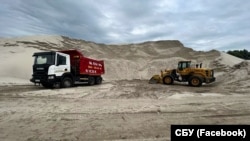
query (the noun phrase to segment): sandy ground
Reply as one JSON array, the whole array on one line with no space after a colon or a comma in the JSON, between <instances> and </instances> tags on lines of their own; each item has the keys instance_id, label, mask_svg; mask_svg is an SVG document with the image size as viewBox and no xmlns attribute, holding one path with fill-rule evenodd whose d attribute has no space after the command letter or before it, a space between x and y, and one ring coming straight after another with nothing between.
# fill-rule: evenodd
<instances>
[{"instance_id":1,"label":"sandy ground","mask_svg":"<svg viewBox=\"0 0 250 141\"><path fill-rule=\"evenodd\" d=\"M116 140L170 141L170 125L175 124L250 124L250 62L242 60L222 52L215 51L203 52L194 51L190 48L186 48L178 41L169 41L147 42L138 44L116 45L107 45L99 44L57 36L38 36L34 37L27 37L12 39L0 39L0 48L1 52L0 57L0 89L0 140L9 141L49 141ZM105 60L106 73L104 76L104 83L97 86L90 86L80 85L72 88L64 89L45 89L40 86L34 86L28 81L32 73L33 53L42 50L48 50L67 49L70 48L77 48L84 52L86 56ZM148 84L148 81L152 75L159 73L161 69L172 68L176 67L177 62L185 59L191 60L195 63L203 63L203 67L214 68L217 81L214 83L197 88L187 86L185 83L176 83L171 86L159 84Z\"/></svg>"},{"instance_id":2,"label":"sandy ground","mask_svg":"<svg viewBox=\"0 0 250 141\"><path fill-rule=\"evenodd\" d=\"M170 140L170 124L250 124L250 94L249 96L250 84L240 94L236 89L226 87L222 89L216 84L204 85L204 87L194 88L189 87L184 84L176 84L172 86L168 86L159 84L148 84L147 81L135 80L128 81L124 80L121 81L105 82L101 85L97 86L79 86L67 89L45 89L39 86L25 85L18 85L0 86L0 140L26 140L30 141L49 140Z\"/></svg>"}]
</instances>

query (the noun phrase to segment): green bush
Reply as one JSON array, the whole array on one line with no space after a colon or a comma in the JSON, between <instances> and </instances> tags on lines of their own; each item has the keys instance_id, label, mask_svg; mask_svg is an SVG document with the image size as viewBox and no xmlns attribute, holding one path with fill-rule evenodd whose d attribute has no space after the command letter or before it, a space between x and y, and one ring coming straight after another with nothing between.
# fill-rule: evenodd
<instances>
[{"instance_id":1,"label":"green bush","mask_svg":"<svg viewBox=\"0 0 250 141\"><path fill-rule=\"evenodd\" d=\"M245 49L243 50L238 50L228 51L227 53L234 56L247 60L250 60L250 52Z\"/></svg>"}]
</instances>

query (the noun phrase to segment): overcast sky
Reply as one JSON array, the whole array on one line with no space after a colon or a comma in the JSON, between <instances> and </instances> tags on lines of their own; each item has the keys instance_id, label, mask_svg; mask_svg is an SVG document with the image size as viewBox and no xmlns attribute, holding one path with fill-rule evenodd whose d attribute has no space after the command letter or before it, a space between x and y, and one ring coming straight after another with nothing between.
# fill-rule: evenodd
<instances>
[{"instance_id":1,"label":"overcast sky","mask_svg":"<svg viewBox=\"0 0 250 141\"><path fill-rule=\"evenodd\" d=\"M250 49L250 0L1 0L0 9L0 37L11 37L46 34L51 35L62 35L74 38L82 39L99 43L105 43L109 44L120 43L135 43L147 41L164 40L180 40L186 46L198 50L208 50L215 49L223 51L234 49Z\"/></svg>"}]
</instances>

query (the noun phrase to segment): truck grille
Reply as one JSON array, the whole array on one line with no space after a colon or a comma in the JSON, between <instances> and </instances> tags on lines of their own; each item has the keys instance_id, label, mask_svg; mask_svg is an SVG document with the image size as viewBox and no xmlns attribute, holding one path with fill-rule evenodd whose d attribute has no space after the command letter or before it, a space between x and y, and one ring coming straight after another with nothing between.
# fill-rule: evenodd
<instances>
[{"instance_id":1,"label":"truck grille","mask_svg":"<svg viewBox=\"0 0 250 141\"><path fill-rule=\"evenodd\" d=\"M209 71L208 70L204 71L206 72L206 76L209 76Z\"/></svg>"},{"instance_id":2,"label":"truck grille","mask_svg":"<svg viewBox=\"0 0 250 141\"><path fill-rule=\"evenodd\" d=\"M47 73L43 71L38 71L34 72L34 75L47 75Z\"/></svg>"},{"instance_id":3,"label":"truck grille","mask_svg":"<svg viewBox=\"0 0 250 141\"><path fill-rule=\"evenodd\" d=\"M36 79L44 80L47 79L47 76L43 75L34 75L32 76Z\"/></svg>"}]
</instances>

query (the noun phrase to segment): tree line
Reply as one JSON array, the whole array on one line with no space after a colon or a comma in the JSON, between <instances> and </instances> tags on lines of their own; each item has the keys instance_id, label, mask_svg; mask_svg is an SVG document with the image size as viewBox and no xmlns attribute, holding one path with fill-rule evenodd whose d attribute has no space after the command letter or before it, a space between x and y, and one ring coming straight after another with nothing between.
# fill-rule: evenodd
<instances>
[{"instance_id":1,"label":"tree line","mask_svg":"<svg viewBox=\"0 0 250 141\"><path fill-rule=\"evenodd\" d=\"M244 49L242 50L234 50L230 51L232 50L227 51L228 54L241 58L246 60L250 60L250 52L248 50Z\"/></svg>"}]
</instances>

